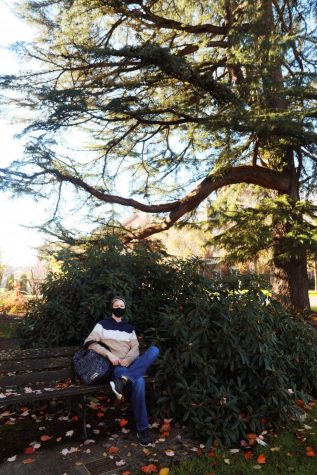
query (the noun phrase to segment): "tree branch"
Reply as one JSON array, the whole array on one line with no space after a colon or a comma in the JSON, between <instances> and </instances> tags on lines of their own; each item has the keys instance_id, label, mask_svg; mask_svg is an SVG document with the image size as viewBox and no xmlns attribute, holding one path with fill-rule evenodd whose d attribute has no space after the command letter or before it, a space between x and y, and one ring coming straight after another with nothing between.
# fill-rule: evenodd
<instances>
[{"instance_id":1,"label":"tree branch","mask_svg":"<svg viewBox=\"0 0 317 475\"><path fill-rule=\"evenodd\" d=\"M152 12L148 6L137 0L132 2L129 0L107 0L107 5L112 4L117 13L119 11L128 17L132 17L138 20L142 19L148 22L156 28L171 29L190 33L201 34L210 33L214 35L225 35L228 29L224 26L220 26L209 24L187 25L173 19L166 18ZM140 6L140 9L128 7L131 4Z\"/></svg>"},{"instance_id":2,"label":"tree branch","mask_svg":"<svg viewBox=\"0 0 317 475\"><path fill-rule=\"evenodd\" d=\"M144 239L154 234L161 232L170 228L182 217L189 212L193 210L206 198L214 191L228 185L240 183L255 184L269 189L273 189L284 192L288 191L291 184L290 178L285 174L268 169L256 166L240 166L229 169L227 172L220 176L215 176L211 175L207 177L190 193L182 199L178 201L176 206L167 218L158 223L154 223L144 227L125 238L125 243L135 240L139 240Z\"/></svg>"},{"instance_id":3,"label":"tree branch","mask_svg":"<svg viewBox=\"0 0 317 475\"><path fill-rule=\"evenodd\" d=\"M290 182L288 175L265 168L257 166L244 165L231 168L221 174L216 175L212 174L206 177L197 187L184 197L177 201L155 205L148 205L132 199L104 193L90 185L80 178L65 174L55 169L46 169L46 172L53 174L58 180L70 182L77 187L86 191L91 195L104 202L129 206L147 213L155 213L170 212L169 216L159 223L155 223L145 227L133 234L131 234L126 238L126 242L136 239L143 239L153 234L158 233L169 228L183 216L194 209L212 193L220 188L233 184L242 183L246 183L258 185L266 188L286 192L289 190Z\"/></svg>"},{"instance_id":4,"label":"tree branch","mask_svg":"<svg viewBox=\"0 0 317 475\"><path fill-rule=\"evenodd\" d=\"M106 47L95 50L93 54L98 56L102 55L109 56L129 58L134 58L140 61L140 66L151 65L155 66L168 75L168 77L173 77L178 79L185 83L189 83L205 91L213 96L219 103L230 103L241 104L241 99L234 93L230 87L213 79L212 74L206 73L202 75L189 64L184 57L171 53L165 48L155 45L147 44L141 47L133 47L127 46L120 49L115 49ZM86 52L91 54L91 51Z\"/></svg>"}]
</instances>

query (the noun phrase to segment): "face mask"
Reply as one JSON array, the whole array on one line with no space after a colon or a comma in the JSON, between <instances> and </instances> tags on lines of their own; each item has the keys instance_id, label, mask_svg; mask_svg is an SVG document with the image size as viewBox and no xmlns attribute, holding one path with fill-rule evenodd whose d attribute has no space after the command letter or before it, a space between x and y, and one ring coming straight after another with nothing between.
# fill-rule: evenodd
<instances>
[{"instance_id":1,"label":"face mask","mask_svg":"<svg viewBox=\"0 0 317 475\"><path fill-rule=\"evenodd\" d=\"M125 308L120 308L121 307L117 308L112 308L112 313L117 317L121 317L125 312Z\"/></svg>"}]
</instances>

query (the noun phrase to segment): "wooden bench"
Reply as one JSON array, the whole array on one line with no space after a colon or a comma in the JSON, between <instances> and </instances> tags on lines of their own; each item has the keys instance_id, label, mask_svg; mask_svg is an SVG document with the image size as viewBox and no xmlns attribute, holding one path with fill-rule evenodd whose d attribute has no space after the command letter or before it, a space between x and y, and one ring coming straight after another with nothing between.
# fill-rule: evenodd
<instances>
[{"instance_id":1,"label":"wooden bench","mask_svg":"<svg viewBox=\"0 0 317 475\"><path fill-rule=\"evenodd\" d=\"M86 395L106 389L105 383L101 383L92 385L82 385L74 372L72 366L72 357L77 347L60 347L58 348L50 348L0 351L0 407L15 406L41 400L48 400L56 398L71 398L71 403L76 396L79 400L84 439L88 439L86 423ZM154 383L154 378L146 378L147 383Z\"/></svg>"}]
</instances>

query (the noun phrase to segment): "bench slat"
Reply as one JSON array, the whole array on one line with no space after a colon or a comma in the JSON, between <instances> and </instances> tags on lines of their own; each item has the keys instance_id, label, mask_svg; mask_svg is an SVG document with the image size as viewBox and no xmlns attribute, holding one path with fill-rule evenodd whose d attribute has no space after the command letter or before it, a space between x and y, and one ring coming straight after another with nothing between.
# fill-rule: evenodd
<instances>
[{"instance_id":1,"label":"bench slat","mask_svg":"<svg viewBox=\"0 0 317 475\"><path fill-rule=\"evenodd\" d=\"M49 357L33 359L28 359L12 361L0 361L0 372L25 372L28 370L37 370L55 368L63 368L72 366L72 356L65 356L63 357Z\"/></svg>"},{"instance_id":2,"label":"bench slat","mask_svg":"<svg viewBox=\"0 0 317 475\"><path fill-rule=\"evenodd\" d=\"M74 371L70 368L66 368L68 369L64 369L53 371L41 371L16 375L4 375L0 376L0 387L10 386L14 386L27 385L32 383L51 382L55 382L63 380L74 376Z\"/></svg>"},{"instance_id":3,"label":"bench slat","mask_svg":"<svg viewBox=\"0 0 317 475\"><path fill-rule=\"evenodd\" d=\"M14 350L4 350L0 351L0 361L7 361L27 359L32 359L50 357L54 357L71 355L80 347L76 346L71 347L70 346L66 347L48 348L43 348L19 350L20 349Z\"/></svg>"},{"instance_id":4,"label":"bench slat","mask_svg":"<svg viewBox=\"0 0 317 475\"><path fill-rule=\"evenodd\" d=\"M60 398L83 394L88 394L103 390L105 389L106 385L105 383L97 385L91 385L87 386L83 385L65 388L60 388L53 391L42 391L42 393L23 393L18 395L10 396L4 399L0 399L0 407L4 407L19 403L25 403L30 402L36 400L46 400L56 398Z\"/></svg>"}]
</instances>

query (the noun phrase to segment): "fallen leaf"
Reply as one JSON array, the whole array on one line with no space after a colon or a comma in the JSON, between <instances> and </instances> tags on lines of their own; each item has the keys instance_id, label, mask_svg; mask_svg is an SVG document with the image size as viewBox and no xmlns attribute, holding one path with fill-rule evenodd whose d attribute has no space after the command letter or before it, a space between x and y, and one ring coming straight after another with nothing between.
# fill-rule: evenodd
<instances>
[{"instance_id":1,"label":"fallen leaf","mask_svg":"<svg viewBox=\"0 0 317 475\"><path fill-rule=\"evenodd\" d=\"M119 425L122 427L126 426L128 424L128 420L126 419L120 419L119 421Z\"/></svg>"},{"instance_id":2,"label":"fallen leaf","mask_svg":"<svg viewBox=\"0 0 317 475\"><path fill-rule=\"evenodd\" d=\"M244 457L246 460L250 460L253 456L253 453L250 451L244 453Z\"/></svg>"},{"instance_id":3,"label":"fallen leaf","mask_svg":"<svg viewBox=\"0 0 317 475\"><path fill-rule=\"evenodd\" d=\"M62 454L65 455L75 452L79 451L78 450L77 448L73 447L72 447L69 449L66 448L61 451Z\"/></svg>"},{"instance_id":4,"label":"fallen leaf","mask_svg":"<svg viewBox=\"0 0 317 475\"><path fill-rule=\"evenodd\" d=\"M169 423L165 423L161 426L160 431L161 432L170 432L171 428L170 424Z\"/></svg>"},{"instance_id":5,"label":"fallen leaf","mask_svg":"<svg viewBox=\"0 0 317 475\"><path fill-rule=\"evenodd\" d=\"M35 452L35 448L33 447L29 447L25 449L24 452L26 454L33 454Z\"/></svg>"},{"instance_id":6,"label":"fallen leaf","mask_svg":"<svg viewBox=\"0 0 317 475\"><path fill-rule=\"evenodd\" d=\"M95 442L95 440L91 439L87 439L82 443L85 445L94 444Z\"/></svg>"},{"instance_id":7,"label":"fallen leaf","mask_svg":"<svg viewBox=\"0 0 317 475\"><path fill-rule=\"evenodd\" d=\"M276 452L280 451L280 447L273 447L269 449L271 450L269 451Z\"/></svg>"},{"instance_id":8,"label":"fallen leaf","mask_svg":"<svg viewBox=\"0 0 317 475\"><path fill-rule=\"evenodd\" d=\"M33 442L29 444L31 446L35 449L39 449L41 446L42 445L38 442Z\"/></svg>"},{"instance_id":9,"label":"fallen leaf","mask_svg":"<svg viewBox=\"0 0 317 475\"><path fill-rule=\"evenodd\" d=\"M253 469L259 470L262 469L261 465L257 465L253 466Z\"/></svg>"},{"instance_id":10,"label":"fallen leaf","mask_svg":"<svg viewBox=\"0 0 317 475\"><path fill-rule=\"evenodd\" d=\"M41 435L40 438L41 441L44 442L49 440L53 437L46 435Z\"/></svg>"},{"instance_id":11,"label":"fallen leaf","mask_svg":"<svg viewBox=\"0 0 317 475\"><path fill-rule=\"evenodd\" d=\"M116 466L120 467L126 464L125 460L121 459L122 460L116 461Z\"/></svg>"},{"instance_id":12,"label":"fallen leaf","mask_svg":"<svg viewBox=\"0 0 317 475\"><path fill-rule=\"evenodd\" d=\"M168 448L165 452L166 455L170 457L172 457L176 454L175 453L173 450L169 449Z\"/></svg>"},{"instance_id":13,"label":"fallen leaf","mask_svg":"<svg viewBox=\"0 0 317 475\"><path fill-rule=\"evenodd\" d=\"M312 457L316 456L316 455L312 447L306 447L306 456L308 457Z\"/></svg>"},{"instance_id":14,"label":"fallen leaf","mask_svg":"<svg viewBox=\"0 0 317 475\"><path fill-rule=\"evenodd\" d=\"M144 473L148 473L157 472L157 468L156 465L152 464L150 464L146 466L142 466L141 469Z\"/></svg>"},{"instance_id":15,"label":"fallen leaf","mask_svg":"<svg viewBox=\"0 0 317 475\"><path fill-rule=\"evenodd\" d=\"M62 439L62 437L57 437L56 440L56 442L60 442Z\"/></svg>"},{"instance_id":16,"label":"fallen leaf","mask_svg":"<svg viewBox=\"0 0 317 475\"><path fill-rule=\"evenodd\" d=\"M22 463L25 464L33 463L34 461L34 459L30 458L23 460Z\"/></svg>"},{"instance_id":17,"label":"fallen leaf","mask_svg":"<svg viewBox=\"0 0 317 475\"><path fill-rule=\"evenodd\" d=\"M295 399L295 404L299 407L303 408L305 404L303 400L301 400L297 399L296 401Z\"/></svg>"},{"instance_id":18,"label":"fallen leaf","mask_svg":"<svg viewBox=\"0 0 317 475\"><path fill-rule=\"evenodd\" d=\"M224 461L226 464L230 464L230 459L224 459Z\"/></svg>"},{"instance_id":19,"label":"fallen leaf","mask_svg":"<svg viewBox=\"0 0 317 475\"><path fill-rule=\"evenodd\" d=\"M160 469L159 475L169 475L170 469L166 467L164 467Z\"/></svg>"},{"instance_id":20,"label":"fallen leaf","mask_svg":"<svg viewBox=\"0 0 317 475\"><path fill-rule=\"evenodd\" d=\"M263 446L267 446L267 443L262 439L264 438L257 437L256 440L258 444Z\"/></svg>"},{"instance_id":21,"label":"fallen leaf","mask_svg":"<svg viewBox=\"0 0 317 475\"><path fill-rule=\"evenodd\" d=\"M233 454L238 453L241 451L238 449L230 449L229 452Z\"/></svg>"},{"instance_id":22,"label":"fallen leaf","mask_svg":"<svg viewBox=\"0 0 317 475\"><path fill-rule=\"evenodd\" d=\"M15 461L17 456L15 455L7 459L8 462L14 462Z\"/></svg>"},{"instance_id":23,"label":"fallen leaf","mask_svg":"<svg viewBox=\"0 0 317 475\"><path fill-rule=\"evenodd\" d=\"M119 452L119 448L114 446L111 446L108 450L108 454L110 455L114 455L118 453Z\"/></svg>"},{"instance_id":24,"label":"fallen leaf","mask_svg":"<svg viewBox=\"0 0 317 475\"><path fill-rule=\"evenodd\" d=\"M123 471L121 475L132 475L132 472L128 471L124 471L124 473Z\"/></svg>"},{"instance_id":25,"label":"fallen leaf","mask_svg":"<svg viewBox=\"0 0 317 475\"><path fill-rule=\"evenodd\" d=\"M73 436L74 432L74 430L70 430L68 431L67 431L65 435L67 436L65 437L69 437Z\"/></svg>"},{"instance_id":26,"label":"fallen leaf","mask_svg":"<svg viewBox=\"0 0 317 475\"><path fill-rule=\"evenodd\" d=\"M257 463L261 464L265 464L266 462L266 456L264 454L260 454L257 458Z\"/></svg>"},{"instance_id":27,"label":"fallen leaf","mask_svg":"<svg viewBox=\"0 0 317 475\"><path fill-rule=\"evenodd\" d=\"M102 412L98 412L97 415L98 418L104 417L106 415Z\"/></svg>"}]
</instances>

